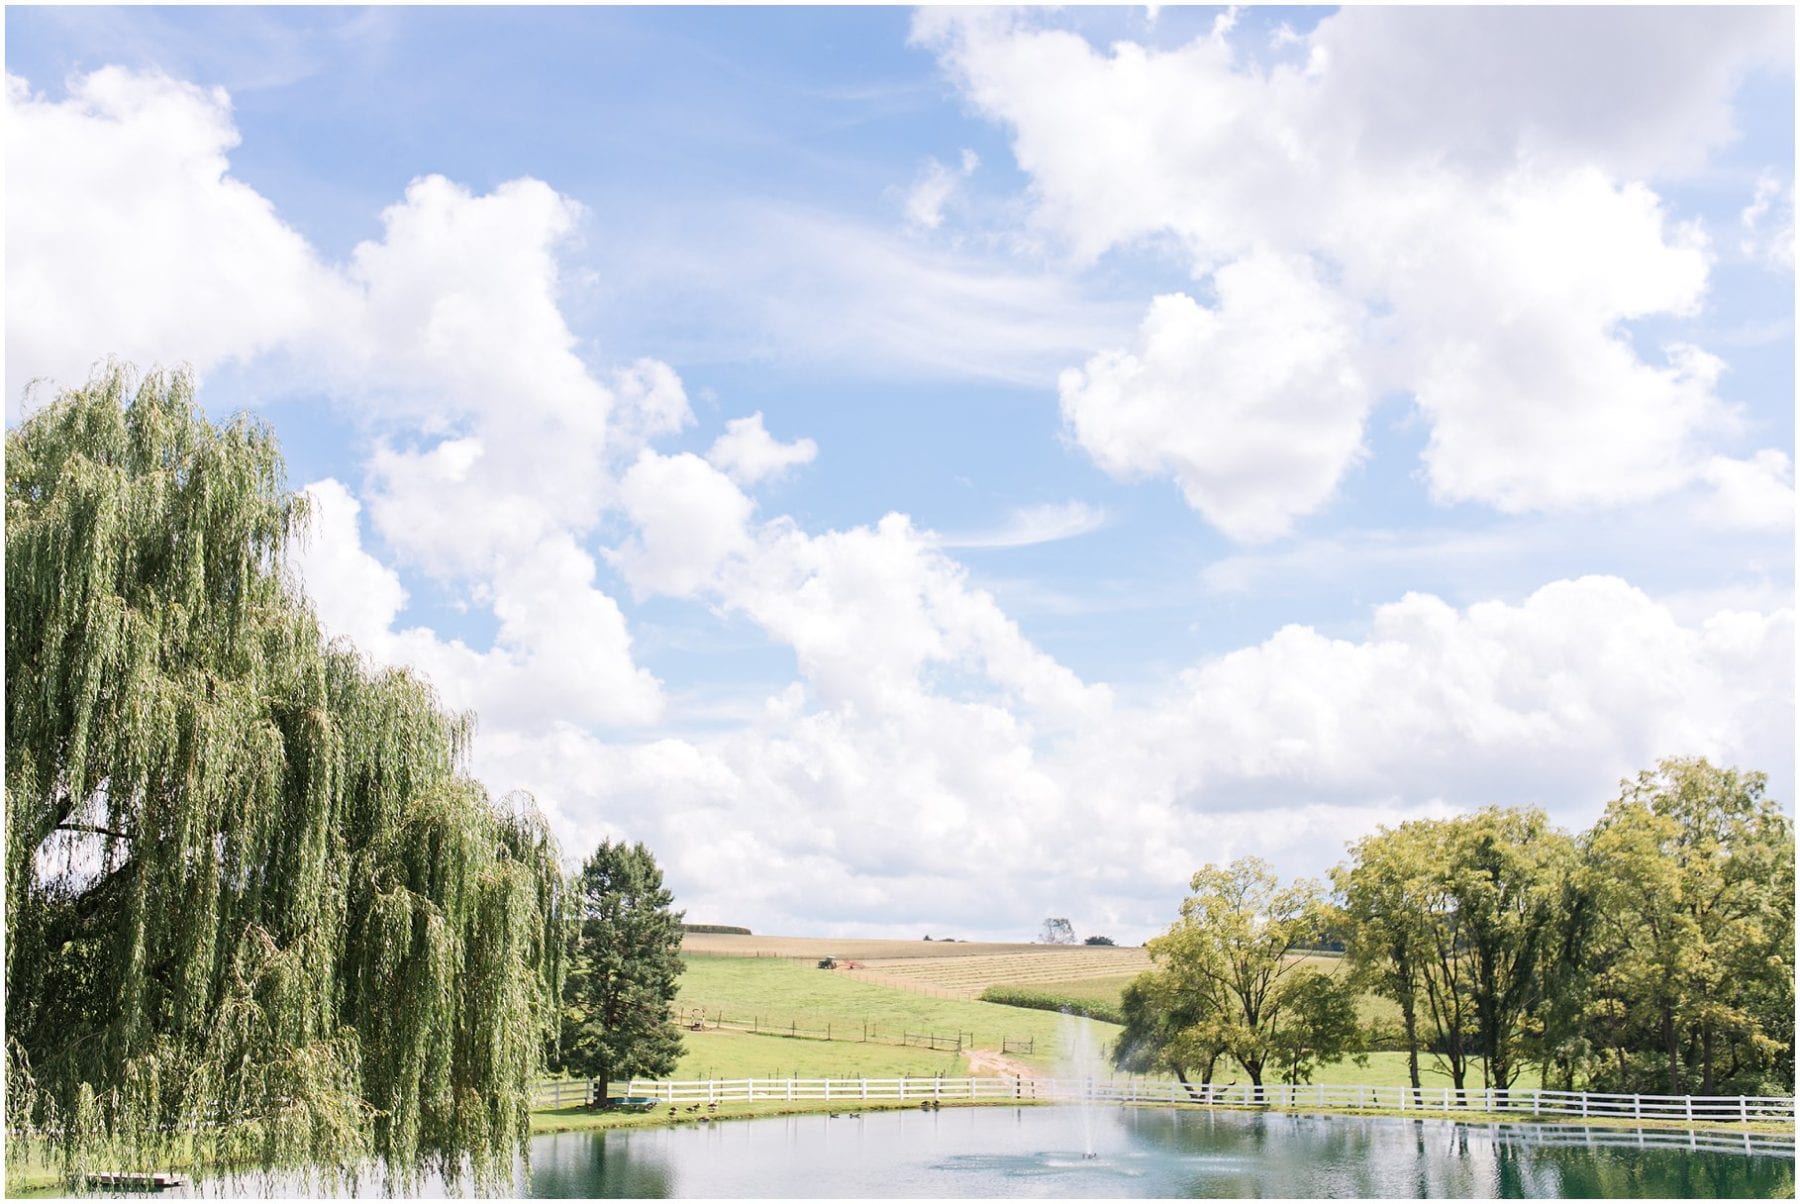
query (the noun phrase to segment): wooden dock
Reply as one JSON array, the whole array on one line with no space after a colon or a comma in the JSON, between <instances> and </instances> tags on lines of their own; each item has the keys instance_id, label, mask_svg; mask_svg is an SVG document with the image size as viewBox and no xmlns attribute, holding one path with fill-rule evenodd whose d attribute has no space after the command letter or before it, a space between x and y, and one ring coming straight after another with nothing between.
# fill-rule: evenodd
<instances>
[{"instance_id":1,"label":"wooden dock","mask_svg":"<svg viewBox=\"0 0 1800 1204\"><path fill-rule=\"evenodd\" d=\"M154 1192L188 1185L183 1176L168 1172L122 1172L110 1171L90 1174L88 1178L90 1185L105 1190L140 1192Z\"/></svg>"}]
</instances>

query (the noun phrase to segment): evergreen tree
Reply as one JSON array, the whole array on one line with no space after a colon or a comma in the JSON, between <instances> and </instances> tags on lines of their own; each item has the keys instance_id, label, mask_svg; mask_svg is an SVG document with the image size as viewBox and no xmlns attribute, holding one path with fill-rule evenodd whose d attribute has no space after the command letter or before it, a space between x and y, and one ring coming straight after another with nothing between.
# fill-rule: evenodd
<instances>
[{"instance_id":1,"label":"evergreen tree","mask_svg":"<svg viewBox=\"0 0 1800 1204\"><path fill-rule=\"evenodd\" d=\"M375 1154L403 1173L429 1159L454 1169L468 1156L484 1177L506 1169L528 1129L528 1085L556 1019L563 893L554 843L530 806L496 805L462 769L472 720L446 713L425 684L404 671L372 670L348 644L327 645L284 560L305 519L304 500L288 491L276 442L266 426L242 417L217 427L198 411L187 375L151 375L132 393L127 371L113 365L6 436L6 981L9 1135L53 1134L75 1175L101 1147L141 1163L181 1154L207 1165L350 1167Z\"/></svg>"},{"instance_id":2,"label":"evergreen tree","mask_svg":"<svg viewBox=\"0 0 1800 1204\"><path fill-rule=\"evenodd\" d=\"M673 895L663 887L661 870L644 844L603 842L583 865L574 887L580 924L564 994L561 1064L575 1074L594 1080L599 1101L605 1102L609 1080L672 1074L682 1050L680 1037L672 1022L672 1006L681 969L682 913L670 910Z\"/></svg>"}]
</instances>

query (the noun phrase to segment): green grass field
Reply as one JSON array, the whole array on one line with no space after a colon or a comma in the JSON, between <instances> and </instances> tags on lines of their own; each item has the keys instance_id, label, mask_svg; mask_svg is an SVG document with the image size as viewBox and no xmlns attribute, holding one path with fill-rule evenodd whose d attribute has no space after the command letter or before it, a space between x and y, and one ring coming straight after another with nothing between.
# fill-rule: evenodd
<instances>
[{"instance_id":1,"label":"green grass field","mask_svg":"<svg viewBox=\"0 0 1800 1204\"><path fill-rule=\"evenodd\" d=\"M829 1024L835 1034L860 1037L866 1023L875 1041L802 1041L771 1037L752 1038L757 1042L775 1041L780 1046L817 1046L820 1050L809 1064L832 1072L830 1062L841 1055L852 1068L843 1073L865 1073L853 1067L874 1048L898 1053L928 1053L878 1043L908 1033L964 1034L967 1042L982 1049L1001 1049L1003 1039L1034 1041L1033 1054L1020 1060L1048 1070L1061 1054L1065 1032L1071 1038L1085 1025L1094 1048L1104 1048L1118 1028L1114 1025L978 1001L936 997L860 980L786 959L688 958L677 1001L678 1009L703 1008L709 1017L721 1013L729 1020L756 1020L770 1027L792 1023L819 1031ZM712 1036L689 1032L688 1037Z\"/></svg>"},{"instance_id":2,"label":"green grass field","mask_svg":"<svg viewBox=\"0 0 1800 1204\"><path fill-rule=\"evenodd\" d=\"M874 1043L767 1036L722 1030L682 1033L684 1052L672 1077L679 1080L801 1077L806 1078L834 1077L963 1076L966 1072L964 1059L957 1053Z\"/></svg>"}]
</instances>

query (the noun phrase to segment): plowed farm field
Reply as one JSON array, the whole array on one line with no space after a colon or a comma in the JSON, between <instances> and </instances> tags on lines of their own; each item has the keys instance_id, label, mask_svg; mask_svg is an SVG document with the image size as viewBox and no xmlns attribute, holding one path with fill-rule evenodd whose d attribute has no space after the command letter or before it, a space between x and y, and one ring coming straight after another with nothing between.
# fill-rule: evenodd
<instances>
[{"instance_id":1,"label":"plowed farm field","mask_svg":"<svg viewBox=\"0 0 1800 1204\"><path fill-rule=\"evenodd\" d=\"M1030 985L1092 979L1119 979L1150 968L1149 956L1139 947L1063 946L1043 944L819 938L690 933L684 938L683 953L690 956L769 957L813 961L827 957L855 964L840 971L866 981L954 997L975 998L986 987L1003 984Z\"/></svg>"}]
</instances>

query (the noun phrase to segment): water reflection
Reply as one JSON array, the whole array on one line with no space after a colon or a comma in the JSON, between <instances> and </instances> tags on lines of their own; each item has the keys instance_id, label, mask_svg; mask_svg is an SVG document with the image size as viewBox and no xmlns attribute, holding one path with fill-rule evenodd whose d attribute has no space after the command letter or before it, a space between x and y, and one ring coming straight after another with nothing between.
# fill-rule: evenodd
<instances>
[{"instance_id":1,"label":"water reflection","mask_svg":"<svg viewBox=\"0 0 1800 1204\"><path fill-rule=\"evenodd\" d=\"M533 1196L834 1197L1390 1197L1790 1197L1795 1189L1792 1140L1522 1125L1464 1126L1452 1122L1120 1108L1100 1115L1089 1158L1084 1129L1060 1108L980 1108L928 1113L868 1113L854 1119L805 1116L704 1126L539 1138L533 1149Z\"/></svg>"},{"instance_id":2,"label":"water reflection","mask_svg":"<svg viewBox=\"0 0 1800 1204\"><path fill-rule=\"evenodd\" d=\"M1792 1197L1795 1189L1795 1149L1792 1137L1363 1118L1116 1107L1094 1115L1092 1131L1067 1109L986 1107L929 1112L874 1112L844 1116L812 1115L595 1133L551 1134L532 1139L530 1176L521 1167L511 1194L543 1198L803 1198L1379 1197L1388 1198L1573 1197ZM259 1181L202 1183L199 1195L338 1196L344 1189L276 1175ZM378 1174L362 1177L352 1194L370 1198L392 1189ZM415 1192L427 1198L453 1194L441 1180L427 1180Z\"/></svg>"}]
</instances>

